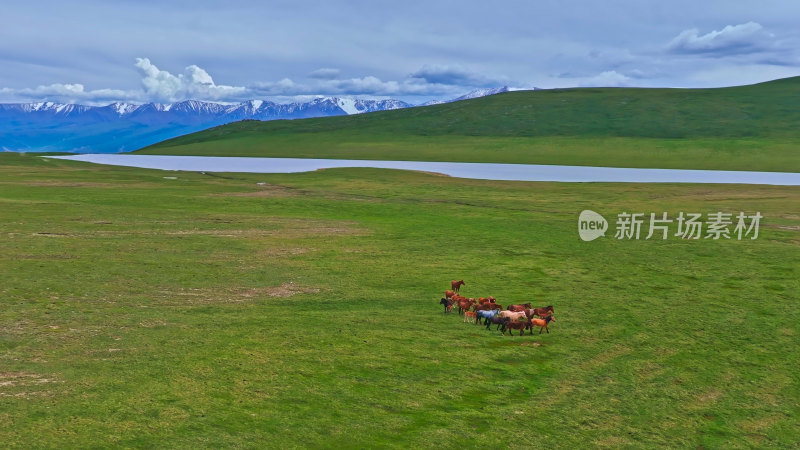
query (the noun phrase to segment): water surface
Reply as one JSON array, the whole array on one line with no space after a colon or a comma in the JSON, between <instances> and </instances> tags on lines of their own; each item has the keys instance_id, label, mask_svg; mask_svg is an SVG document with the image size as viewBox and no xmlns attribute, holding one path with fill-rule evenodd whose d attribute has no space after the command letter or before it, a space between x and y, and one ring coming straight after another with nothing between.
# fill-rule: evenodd
<instances>
[{"instance_id":1,"label":"water surface","mask_svg":"<svg viewBox=\"0 0 800 450\"><path fill-rule=\"evenodd\" d=\"M800 173L704 170L620 168L603 167L520 164L404 161L280 158L185 156L162 155L101 154L85 154L70 156L48 156L53 158L112 165L153 169L206 172L291 173L312 171L321 169L351 167L398 169L439 173L455 177L491 180L523 181L672 183L726 183L788 185L800 185Z\"/></svg>"}]
</instances>

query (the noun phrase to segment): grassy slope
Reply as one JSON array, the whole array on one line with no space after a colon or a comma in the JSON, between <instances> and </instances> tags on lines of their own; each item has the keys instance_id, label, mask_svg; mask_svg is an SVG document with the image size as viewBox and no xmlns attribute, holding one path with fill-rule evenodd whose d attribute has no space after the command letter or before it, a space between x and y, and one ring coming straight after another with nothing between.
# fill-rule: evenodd
<instances>
[{"instance_id":1,"label":"grassy slope","mask_svg":"<svg viewBox=\"0 0 800 450\"><path fill-rule=\"evenodd\" d=\"M800 329L800 189L789 187L741 186L520 183L453 179L409 172L344 169L303 174L210 176L178 172L178 180L163 179L164 172L99 166L2 154L0 166L0 442L12 447L50 446L227 447L233 446L426 447L544 447L583 448L588 444L684 447L793 446L800 440L800 349L796 344ZM761 211L765 218L758 241L578 241L575 218L586 207L612 217L620 211L669 212ZM466 279L465 294L554 305L558 319L550 335L504 337L442 314L436 301L452 278ZM319 290L282 298L269 295L280 285Z\"/></svg>"},{"instance_id":2,"label":"grassy slope","mask_svg":"<svg viewBox=\"0 0 800 450\"><path fill-rule=\"evenodd\" d=\"M270 122L245 121L227 125L166 141L139 152L157 154L355 158L485 162L503 162L742 170L800 171L800 126L800 76L756 85L715 89L664 89L594 88L516 92L442 105L353 116Z\"/></svg>"}]
</instances>

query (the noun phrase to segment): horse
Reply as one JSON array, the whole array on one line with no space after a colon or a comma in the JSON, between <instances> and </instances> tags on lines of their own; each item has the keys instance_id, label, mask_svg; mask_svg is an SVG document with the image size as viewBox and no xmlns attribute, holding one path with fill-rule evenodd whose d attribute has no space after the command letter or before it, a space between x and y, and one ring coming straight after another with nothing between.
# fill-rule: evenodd
<instances>
[{"instance_id":1,"label":"horse","mask_svg":"<svg viewBox=\"0 0 800 450\"><path fill-rule=\"evenodd\" d=\"M457 302L459 310L459 314L461 314L465 311L466 311L470 310L474 302L475 302L474 299L465 299L461 300L458 300Z\"/></svg>"},{"instance_id":2,"label":"horse","mask_svg":"<svg viewBox=\"0 0 800 450\"><path fill-rule=\"evenodd\" d=\"M554 314L554 310L552 305L545 307L532 308L532 314L543 318L544 317L549 314L550 315Z\"/></svg>"},{"instance_id":3,"label":"horse","mask_svg":"<svg viewBox=\"0 0 800 450\"><path fill-rule=\"evenodd\" d=\"M527 319L527 316L524 311L520 312L516 312L505 310L506 311L501 311L499 314L500 317L508 318L512 320L517 320L521 318Z\"/></svg>"},{"instance_id":4,"label":"horse","mask_svg":"<svg viewBox=\"0 0 800 450\"><path fill-rule=\"evenodd\" d=\"M477 316L475 312L471 311L465 311L464 314L464 322L471 321L472 321L473 318L476 324L477 322Z\"/></svg>"},{"instance_id":5,"label":"horse","mask_svg":"<svg viewBox=\"0 0 800 450\"><path fill-rule=\"evenodd\" d=\"M453 307L454 303L452 300L444 298L440 299L440 304L444 306L444 313L448 313L451 312Z\"/></svg>"},{"instance_id":6,"label":"horse","mask_svg":"<svg viewBox=\"0 0 800 450\"><path fill-rule=\"evenodd\" d=\"M516 312L520 312L531 308L531 303L527 303L525 304L509 305L507 309L507 310Z\"/></svg>"},{"instance_id":7,"label":"horse","mask_svg":"<svg viewBox=\"0 0 800 450\"><path fill-rule=\"evenodd\" d=\"M531 334L532 334L534 326L539 326L540 330L539 334L541 334L542 330L546 330L549 335L549 330L548 326L551 321L555 322L555 318L551 315L547 315L542 319L533 319L530 321L531 327Z\"/></svg>"},{"instance_id":8,"label":"horse","mask_svg":"<svg viewBox=\"0 0 800 450\"><path fill-rule=\"evenodd\" d=\"M526 319L524 320L509 320L505 322L505 326L503 332L505 335L505 329L509 330L509 334L513 336L513 330L520 329L520 336L524 335L525 330L530 326L530 322Z\"/></svg>"},{"instance_id":9,"label":"horse","mask_svg":"<svg viewBox=\"0 0 800 450\"><path fill-rule=\"evenodd\" d=\"M455 280L452 281L451 282L451 289L456 293L460 292L459 291L461 286L465 285L465 282L462 280L457 281Z\"/></svg>"},{"instance_id":10,"label":"horse","mask_svg":"<svg viewBox=\"0 0 800 450\"><path fill-rule=\"evenodd\" d=\"M500 312L496 310L476 310L477 320L478 318L478 323L480 323L480 319L484 319L484 321L485 321L495 316Z\"/></svg>"},{"instance_id":11,"label":"horse","mask_svg":"<svg viewBox=\"0 0 800 450\"><path fill-rule=\"evenodd\" d=\"M476 305L475 306L474 310L477 311L503 310L502 309L502 305L494 303L485 303Z\"/></svg>"},{"instance_id":12,"label":"horse","mask_svg":"<svg viewBox=\"0 0 800 450\"><path fill-rule=\"evenodd\" d=\"M497 314L493 316L492 317L485 320L486 329L488 330L491 325L493 324L497 325L496 330L508 320L507 318L503 318L498 314Z\"/></svg>"},{"instance_id":13,"label":"horse","mask_svg":"<svg viewBox=\"0 0 800 450\"><path fill-rule=\"evenodd\" d=\"M448 299L452 298L455 294L452 290L446 290L445 293L445 298L449 298Z\"/></svg>"}]
</instances>

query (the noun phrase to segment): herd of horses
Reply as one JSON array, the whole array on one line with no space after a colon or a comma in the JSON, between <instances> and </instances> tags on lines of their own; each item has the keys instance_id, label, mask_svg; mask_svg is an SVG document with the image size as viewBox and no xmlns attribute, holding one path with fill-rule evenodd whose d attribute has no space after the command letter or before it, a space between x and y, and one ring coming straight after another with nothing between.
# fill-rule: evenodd
<instances>
[{"instance_id":1,"label":"herd of horses","mask_svg":"<svg viewBox=\"0 0 800 450\"><path fill-rule=\"evenodd\" d=\"M539 334L546 330L549 335L549 323L555 322L553 305L533 308L530 303L510 305L505 309L492 296L475 298L464 297L459 294L460 288L466 284L463 280L452 280L450 289L445 291L445 297L441 298L440 303L444 308L444 313L449 313L457 306L459 314L464 315L464 322L473 322L477 324L483 323L488 331L492 325L496 325L495 330L501 330L504 336L507 330L511 336L514 330L519 330L522 337L527 329L532 335L535 327L539 327Z\"/></svg>"}]
</instances>

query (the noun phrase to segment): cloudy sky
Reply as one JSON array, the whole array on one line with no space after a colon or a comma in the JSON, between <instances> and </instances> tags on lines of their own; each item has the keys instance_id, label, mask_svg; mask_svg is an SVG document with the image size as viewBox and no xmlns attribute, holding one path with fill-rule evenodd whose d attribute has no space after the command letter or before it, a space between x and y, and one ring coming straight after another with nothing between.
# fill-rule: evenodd
<instances>
[{"instance_id":1,"label":"cloudy sky","mask_svg":"<svg viewBox=\"0 0 800 450\"><path fill-rule=\"evenodd\" d=\"M501 86L546 88L583 86L712 87L747 84L800 74L800 2L793 0L591 0L397 1L213 0L83 0L75 3L58 0L6 1L0 16L0 102L54 101L104 105L113 101L168 102L190 99L231 102L254 99L286 100L299 96L324 95L395 98L417 103L436 98L451 98L477 88Z\"/></svg>"}]
</instances>

